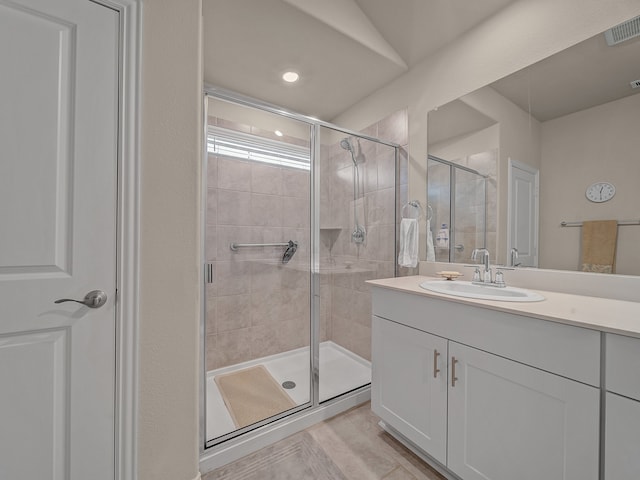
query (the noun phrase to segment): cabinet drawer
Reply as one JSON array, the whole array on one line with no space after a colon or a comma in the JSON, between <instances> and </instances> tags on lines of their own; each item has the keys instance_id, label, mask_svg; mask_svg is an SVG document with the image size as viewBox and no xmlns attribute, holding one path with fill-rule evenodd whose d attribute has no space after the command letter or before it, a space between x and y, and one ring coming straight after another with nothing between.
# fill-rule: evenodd
<instances>
[{"instance_id":1,"label":"cabinet drawer","mask_svg":"<svg viewBox=\"0 0 640 480\"><path fill-rule=\"evenodd\" d=\"M606 341L606 390L638 400L640 400L640 357L640 339L612 334L607 334Z\"/></svg>"}]
</instances>

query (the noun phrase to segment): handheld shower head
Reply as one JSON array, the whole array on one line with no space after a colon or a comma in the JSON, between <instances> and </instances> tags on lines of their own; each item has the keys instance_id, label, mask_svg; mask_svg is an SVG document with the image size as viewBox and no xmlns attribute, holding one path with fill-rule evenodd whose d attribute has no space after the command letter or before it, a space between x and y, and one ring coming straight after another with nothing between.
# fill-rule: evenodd
<instances>
[{"instance_id":1,"label":"handheld shower head","mask_svg":"<svg viewBox=\"0 0 640 480\"><path fill-rule=\"evenodd\" d=\"M298 247L298 242L290 240L289 241L287 247L283 255L282 260L282 264L286 264L289 262L296 252Z\"/></svg>"},{"instance_id":2,"label":"handheld shower head","mask_svg":"<svg viewBox=\"0 0 640 480\"><path fill-rule=\"evenodd\" d=\"M353 153L353 147L349 139L349 138L344 137L340 142L340 144L341 148L342 148L352 153Z\"/></svg>"}]
</instances>

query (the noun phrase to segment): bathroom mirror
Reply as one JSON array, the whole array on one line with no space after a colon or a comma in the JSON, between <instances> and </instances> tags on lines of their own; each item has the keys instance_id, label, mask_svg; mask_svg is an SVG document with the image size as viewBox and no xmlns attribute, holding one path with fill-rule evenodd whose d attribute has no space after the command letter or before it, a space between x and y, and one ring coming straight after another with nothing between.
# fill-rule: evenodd
<instances>
[{"instance_id":1,"label":"bathroom mirror","mask_svg":"<svg viewBox=\"0 0 640 480\"><path fill-rule=\"evenodd\" d=\"M640 137L637 124L640 117L640 36L610 46L604 34L599 34L524 69L431 111L428 120L429 156L471 168L488 177L486 197L486 233L484 240L496 263L561 270L579 270L580 264L582 222L590 220L618 220L615 274L640 275ZM615 195L607 201L592 201L586 195L588 187L596 182L607 182L615 187ZM443 220L437 218L432 227L434 237ZM511 248L517 244L520 251L517 260L511 254ZM463 245L466 252L484 245ZM428 201L438 203L431 190Z\"/></svg>"}]
</instances>

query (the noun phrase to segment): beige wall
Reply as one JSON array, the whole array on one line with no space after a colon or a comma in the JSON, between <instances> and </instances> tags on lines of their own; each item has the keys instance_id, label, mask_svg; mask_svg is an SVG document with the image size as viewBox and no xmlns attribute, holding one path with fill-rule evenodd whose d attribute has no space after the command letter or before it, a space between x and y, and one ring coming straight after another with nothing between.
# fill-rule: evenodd
<instances>
[{"instance_id":1,"label":"beige wall","mask_svg":"<svg viewBox=\"0 0 640 480\"><path fill-rule=\"evenodd\" d=\"M198 474L199 293L199 197L202 74L201 69L201 5L199 0L165 1L143 1L141 133L140 234L140 296L139 329L138 479L143 480L193 480Z\"/></svg>"},{"instance_id":2,"label":"beige wall","mask_svg":"<svg viewBox=\"0 0 640 480\"><path fill-rule=\"evenodd\" d=\"M623 220L638 219L640 164L640 137L637 123L640 110L640 93L632 96L542 123L542 147L540 179L540 266L546 268L578 270L580 263L580 228L560 228L560 221L606 220L610 219ZM637 250L640 243L640 227L632 226L618 227L618 239L616 273L640 275L640 255ZM597 181L610 181L616 186L616 194L612 200L599 204L588 201L585 196L585 187Z\"/></svg>"},{"instance_id":3,"label":"beige wall","mask_svg":"<svg viewBox=\"0 0 640 480\"><path fill-rule=\"evenodd\" d=\"M333 120L337 124L355 129L362 128L373 121L401 108L409 106L409 197L425 199L427 140L427 115L430 110L477 89L590 37L638 14L640 10L640 0L519 0L424 61L401 77L382 88ZM500 218L506 218L506 201L500 213Z\"/></svg>"}]
</instances>

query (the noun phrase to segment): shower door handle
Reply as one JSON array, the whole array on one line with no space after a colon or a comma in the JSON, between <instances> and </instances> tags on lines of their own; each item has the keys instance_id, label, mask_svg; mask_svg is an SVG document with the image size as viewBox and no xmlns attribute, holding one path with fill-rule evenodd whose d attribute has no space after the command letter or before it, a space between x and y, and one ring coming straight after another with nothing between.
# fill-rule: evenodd
<instances>
[{"instance_id":1,"label":"shower door handle","mask_svg":"<svg viewBox=\"0 0 640 480\"><path fill-rule=\"evenodd\" d=\"M54 301L55 304L58 304L68 302L73 302L81 304L86 306L90 308L100 308L106 303L107 299L107 295L104 291L98 290L93 290L86 294L83 300L78 300L65 298Z\"/></svg>"}]
</instances>

